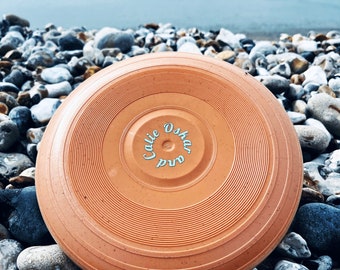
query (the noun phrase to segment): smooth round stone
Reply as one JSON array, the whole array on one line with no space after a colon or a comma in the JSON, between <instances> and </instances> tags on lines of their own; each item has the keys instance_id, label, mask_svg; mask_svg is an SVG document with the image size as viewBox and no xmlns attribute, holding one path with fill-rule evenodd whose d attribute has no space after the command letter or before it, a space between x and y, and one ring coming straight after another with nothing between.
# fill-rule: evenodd
<instances>
[{"instance_id":1,"label":"smooth round stone","mask_svg":"<svg viewBox=\"0 0 340 270\"><path fill-rule=\"evenodd\" d=\"M186 42L178 48L178 52L183 52L188 53L197 54L201 55L202 53L196 44L190 42Z\"/></svg>"},{"instance_id":2,"label":"smooth round stone","mask_svg":"<svg viewBox=\"0 0 340 270\"><path fill-rule=\"evenodd\" d=\"M31 107L31 109L32 119L35 124L39 126L47 124L53 115L54 113L61 104L60 100L56 98L44 98L37 104Z\"/></svg>"},{"instance_id":3,"label":"smooth round stone","mask_svg":"<svg viewBox=\"0 0 340 270\"><path fill-rule=\"evenodd\" d=\"M45 85L46 88L48 93L47 97L52 98L57 98L61 96L65 96L69 95L72 91L73 89L69 81L62 81L62 82L54 84L49 84Z\"/></svg>"},{"instance_id":4,"label":"smooth round stone","mask_svg":"<svg viewBox=\"0 0 340 270\"><path fill-rule=\"evenodd\" d=\"M266 56L270 54L275 54L275 53L277 49L272 43L273 42L267 41L258 41L251 51L249 55L249 56L252 60L253 58L256 54L260 54Z\"/></svg>"},{"instance_id":5,"label":"smooth round stone","mask_svg":"<svg viewBox=\"0 0 340 270\"><path fill-rule=\"evenodd\" d=\"M5 226L0 223L0 241L4 239L9 239L11 237L9 232Z\"/></svg>"},{"instance_id":6,"label":"smooth round stone","mask_svg":"<svg viewBox=\"0 0 340 270\"><path fill-rule=\"evenodd\" d=\"M308 68L303 74L305 77L305 79L302 85L304 86L307 84L312 82L320 85L327 84L327 77L325 71L319 66L312 66Z\"/></svg>"},{"instance_id":7,"label":"smooth round stone","mask_svg":"<svg viewBox=\"0 0 340 270\"><path fill-rule=\"evenodd\" d=\"M17 126L13 121L9 120L8 121L4 121L0 122L0 152L5 152L8 150L18 141L19 137L19 131Z\"/></svg>"},{"instance_id":8,"label":"smooth round stone","mask_svg":"<svg viewBox=\"0 0 340 270\"><path fill-rule=\"evenodd\" d=\"M45 67L51 67L55 64L55 60L52 53L50 51L44 50L40 50L31 54L27 60L26 64L28 68L35 70L38 66Z\"/></svg>"},{"instance_id":9,"label":"smooth round stone","mask_svg":"<svg viewBox=\"0 0 340 270\"><path fill-rule=\"evenodd\" d=\"M284 92L289 91L290 85L290 81L287 79L281 76L277 75L271 75L267 76L256 76L255 78L259 81L265 86L274 94L280 94Z\"/></svg>"},{"instance_id":10,"label":"smooth round stone","mask_svg":"<svg viewBox=\"0 0 340 270\"><path fill-rule=\"evenodd\" d=\"M297 57L292 60L290 64L292 73L297 74L303 73L304 72L308 69L309 65L309 63L305 58L301 57Z\"/></svg>"},{"instance_id":11,"label":"smooth round stone","mask_svg":"<svg viewBox=\"0 0 340 270\"><path fill-rule=\"evenodd\" d=\"M12 14L6 14L5 16L4 14L4 19L8 21L10 25L18 25L22 27L29 27L30 25L29 21L19 16Z\"/></svg>"},{"instance_id":12,"label":"smooth round stone","mask_svg":"<svg viewBox=\"0 0 340 270\"><path fill-rule=\"evenodd\" d=\"M227 62L232 63L234 63L236 54L234 51L229 50L225 50L221 52L216 55L215 58L220 59Z\"/></svg>"},{"instance_id":13,"label":"smooth round stone","mask_svg":"<svg viewBox=\"0 0 340 270\"><path fill-rule=\"evenodd\" d=\"M4 92L11 93L9 92L18 93L20 90L15 84L7 82L0 82L0 92Z\"/></svg>"},{"instance_id":14,"label":"smooth round stone","mask_svg":"<svg viewBox=\"0 0 340 270\"><path fill-rule=\"evenodd\" d=\"M99 49L108 48L119 48L123 53L127 53L131 48L134 43L134 38L132 34L127 32L121 31L117 29L113 28L105 27L103 28L97 32L94 41L94 46Z\"/></svg>"},{"instance_id":15,"label":"smooth round stone","mask_svg":"<svg viewBox=\"0 0 340 270\"><path fill-rule=\"evenodd\" d=\"M313 127L314 126L300 125L294 125L294 127L297 133L300 144L302 149L315 151L320 153L324 151L328 146L330 142L330 138L329 138L328 134L321 129Z\"/></svg>"},{"instance_id":16,"label":"smooth round stone","mask_svg":"<svg viewBox=\"0 0 340 270\"><path fill-rule=\"evenodd\" d=\"M2 182L9 179L10 178L19 174L24 170L35 165L33 163L26 155L19 153L4 153L0 152L0 178Z\"/></svg>"},{"instance_id":17,"label":"smooth round stone","mask_svg":"<svg viewBox=\"0 0 340 270\"><path fill-rule=\"evenodd\" d=\"M318 191L311 188L305 187L302 190L301 198L300 203L300 204L304 204L308 203L317 202L323 203L324 201L324 197L321 192Z\"/></svg>"},{"instance_id":18,"label":"smooth round stone","mask_svg":"<svg viewBox=\"0 0 340 270\"><path fill-rule=\"evenodd\" d=\"M311 253L309 249L305 240L298 234L294 232L289 232L284 238L277 247L276 250L281 253L281 254L290 258L297 259L305 259L310 257Z\"/></svg>"},{"instance_id":19,"label":"smooth round stone","mask_svg":"<svg viewBox=\"0 0 340 270\"><path fill-rule=\"evenodd\" d=\"M6 76L3 80L5 82L11 83L15 85L19 88L23 85L26 80L26 76L19 70L17 69L13 69L10 74Z\"/></svg>"},{"instance_id":20,"label":"smooth round stone","mask_svg":"<svg viewBox=\"0 0 340 270\"><path fill-rule=\"evenodd\" d=\"M72 34L68 34L59 38L58 42L61 50L63 51L72 50L82 50L85 43L73 35Z\"/></svg>"},{"instance_id":21,"label":"smooth round stone","mask_svg":"<svg viewBox=\"0 0 340 270\"><path fill-rule=\"evenodd\" d=\"M313 52L317 51L318 47L317 42L312 40L303 40L299 42L297 46L297 51L299 54L303 52Z\"/></svg>"},{"instance_id":22,"label":"smooth round stone","mask_svg":"<svg viewBox=\"0 0 340 270\"><path fill-rule=\"evenodd\" d=\"M314 118L322 122L327 129L334 135L338 137L340 136L340 99L331 97L330 95L324 93L320 93L312 96L308 101L307 106L307 110L310 115Z\"/></svg>"},{"instance_id":23,"label":"smooth round stone","mask_svg":"<svg viewBox=\"0 0 340 270\"><path fill-rule=\"evenodd\" d=\"M24 40L25 40L21 33L16 31L9 31L11 32L7 32L5 36L1 39L1 43L4 44L9 44L11 47L16 48L23 44Z\"/></svg>"},{"instance_id":24,"label":"smooth round stone","mask_svg":"<svg viewBox=\"0 0 340 270\"><path fill-rule=\"evenodd\" d=\"M189 36L185 36L180 38L179 38L176 43L177 49L179 49L183 44L187 42L192 42L190 43L196 44L196 40L193 37Z\"/></svg>"},{"instance_id":25,"label":"smooth round stone","mask_svg":"<svg viewBox=\"0 0 340 270\"><path fill-rule=\"evenodd\" d=\"M174 50L165 43L163 42L157 45L152 48L151 53L162 52L172 51Z\"/></svg>"},{"instance_id":26,"label":"smooth round stone","mask_svg":"<svg viewBox=\"0 0 340 270\"><path fill-rule=\"evenodd\" d=\"M65 254L56 243L55 245L39 246L32 246L25 249L20 253L17 259L17 264L18 270L44 269L74 270L79 269Z\"/></svg>"},{"instance_id":27,"label":"smooth round stone","mask_svg":"<svg viewBox=\"0 0 340 270\"><path fill-rule=\"evenodd\" d=\"M5 270L17 270L16 263L17 258L20 253L23 249L23 246L18 241L11 239L5 239L0 241L0 269Z\"/></svg>"},{"instance_id":28,"label":"smooth round stone","mask_svg":"<svg viewBox=\"0 0 340 270\"><path fill-rule=\"evenodd\" d=\"M340 195L333 195L329 196L326 200L326 203L335 207L340 208Z\"/></svg>"},{"instance_id":29,"label":"smooth round stone","mask_svg":"<svg viewBox=\"0 0 340 270\"><path fill-rule=\"evenodd\" d=\"M295 263L290 261L284 260L280 260L275 266L274 270L310 270L304 266L300 264Z\"/></svg>"},{"instance_id":30,"label":"smooth round stone","mask_svg":"<svg viewBox=\"0 0 340 270\"><path fill-rule=\"evenodd\" d=\"M288 111L287 113L289 117L293 124L298 124L304 122L306 119L306 115L302 113L292 111Z\"/></svg>"},{"instance_id":31,"label":"smooth round stone","mask_svg":"<svg viewBox=\"0 0 340 270\"><path fill-rule=\"evenodd\" d=\"M42 218L37 201L35 187L31 186L20 189L7 189L1 192L0 193L0 205L2 210L9 214L8 217L8 229L13 238L28 245L41 245L54 243Z\"/></svg>"},{"instance_id":32,"label":"smooth round stone","mask_svg":"<svg viewBox=\"0 0 340 270\"><path fill-rule=\"evenodd\" d=\"M60 67L52 67L43 69L41 74L41 78L46 82L52 84L59 83L65 81L69 81L73 79L72 75L70 73L66 68Z\"/></svg>"},{"instance_id":33,"label":"smooth round stone","mask_svg":"<svg viewBox=\"0 0 340 270\"><path fill-rule=\"evenodd\" d=\"M33 125L33 121L31 116L31 112L30 109L25 106L17 106L12 109L9 114L9 118L15 123L19 130L20 134L26 134L27 129L31 127Z\"/></svg>"},{"instance_id":34,"label":"smooth round stone","mask_svg":"<svg viewBox=\"0 0 340 270\"><path fill-rule=\"evenodd\" d=\"M296 215L294 221L294 231L300 234L307 242L310 249L320 254L338 255L340 251L340 209L326 204L320 203L312 203L301 206Z\"/></svg>"},{"instance_id":35,"label":"smooth round stone","mask_svg":"<svg viewBox=\"0 0 340 270\"><path fill-rule=\"evenodd\" d=\"M332 138L332 136L323 124L322 122L316 119L312 118L308 118L304 123L305 125L320 129L324 131L327 135L330 141Z\"/></svg>"}]
</instances>

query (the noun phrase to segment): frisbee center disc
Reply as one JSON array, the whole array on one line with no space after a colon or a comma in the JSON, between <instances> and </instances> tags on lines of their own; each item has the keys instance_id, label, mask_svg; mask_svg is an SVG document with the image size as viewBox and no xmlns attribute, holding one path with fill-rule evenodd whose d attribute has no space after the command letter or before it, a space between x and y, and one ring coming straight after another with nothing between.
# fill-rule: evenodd
<instances>
[{"instance_id":1,"label":"frisbee center disc","mask_svg":"<svg viewBox=\"0 0 340 270\"><path fill-rule=\"evenodd\" d=\"M165 108L156 108L145 111L136 117L129 123L128 127L122 137L121 159L129 174L138 181L155 188L179 188L183 186L200 180L203 175L208 171L214 158L216 145L214 137L206 123L197 115L193 112L178 106L169 106Z\"/></svg>"}]
</instances>

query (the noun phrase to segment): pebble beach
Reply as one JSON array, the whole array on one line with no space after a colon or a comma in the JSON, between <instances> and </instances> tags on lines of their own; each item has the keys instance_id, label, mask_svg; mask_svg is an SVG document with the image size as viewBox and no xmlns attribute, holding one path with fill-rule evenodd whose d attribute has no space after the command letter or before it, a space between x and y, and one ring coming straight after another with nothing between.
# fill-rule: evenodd
<instances>
[{"instance_id":1,"label":"pebble beach","mask_svg":"<svg viewBox=\"0 0 340 270\"><path fill-rule=\"evenodd\" d=\"M323 270L340 269L340 74L340 29L323 32L310 31L306 34L297 33L293 34L282 33L269 40L251 38L242 33L235 33L225 28L206 30L195 28L184 28L168 23L149 23L133 28L123 29L112 27L105 27L98 29L87 29L83 27L64 28L53 24L48 24L37 29L31 29L29 20L16 15L3 15L0 25L0 269L9 270L48 269L79 269L66 255L54 241L41 217L35 191L35 164L40 142L47 126L54 113L71 92L87 79L104 68L129 58L145 54L174 51L198 54L218 59L239 67L263 84L276 98L291 120L297 133L303 155L304 175L300 204L289 231L271 254L253 270L273 270L296 269Z\"/></svg>"}]
</instances>

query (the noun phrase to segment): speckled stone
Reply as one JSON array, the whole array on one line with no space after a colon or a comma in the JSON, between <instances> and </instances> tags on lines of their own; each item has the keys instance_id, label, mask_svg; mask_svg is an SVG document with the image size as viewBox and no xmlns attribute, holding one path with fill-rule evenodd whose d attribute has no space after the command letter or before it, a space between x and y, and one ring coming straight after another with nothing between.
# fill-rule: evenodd
<instances>
[{"instance_id":1,"label":"speckled stone","mask_svg":"<svg viewBox=\"0 0 340 270\"><path fill-rule=\"evenodd\" d=\"M23 246L18 241L11 239L5 239L0 241L0 269L5 270L17 270L16 263L17 258L20 253L23 249Z\"/></svg>"},{"instance_id":2,"label":"speckled stone","mask_svg":"<svg viewBox=\"0 0 340 270\"><path fill-rule=\"evenodd\" d=\"M312 96L308 101L307 106L307 110L310 115L316 119L322 122L329 131L336 136L340 136L340 99L331 97L330 95L324 93L320 93Z\"/></svg>"},{"instance_id":3,"label":"speckled stone","mask_svg":"<svg viewBox=\"0 0 340 270\"><path fill-rule=\"evenodd\" d=\"M307 242L310 249L322 254L334 254L338 255L340 251L340 209L326 204L318 203L309 203L311 204L306 204L300 207L295 217L294 222L294 231L300 234Z\"/></svg>"},{"instance_id":4,"label":"speckled stone","mask_svg":"<svg viewBox=\"0 0 340 270\"><path fill-rule=\"evenodd\" d=\"M32 246L25 249L20 253L17 259L17 264L18 270L44 269L48 269L71 270L80 270L65 254L56 243L55 245L41 246Z\"/></svg>"},{"instance_id":5,"label":"speckled stone","mask_svg":"<svg viewBox=\"0 0 340 270\"><path fill-rule=\"evenodd\" d=\"M312 126L302 125L294 125L294 127L297 133L302 150L303 149L311 150L317 152L321 153L322 152L327 148L330 142L330 138L327 133L322 130L323 129L316 128Z\"/></svg>"}]
</instances>

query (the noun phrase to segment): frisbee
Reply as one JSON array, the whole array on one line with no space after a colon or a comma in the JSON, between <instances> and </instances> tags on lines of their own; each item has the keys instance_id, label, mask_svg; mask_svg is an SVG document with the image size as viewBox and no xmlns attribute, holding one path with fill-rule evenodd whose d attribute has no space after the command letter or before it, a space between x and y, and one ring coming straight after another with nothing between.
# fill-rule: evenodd
<instances>
[{"instance_id":1,"label":"frisbee","mask_svg":"<svg viewBox=\"0 0 340 270\"><path fill-rule=\"evenodd\" d=\"M285 111L272 93L249 74L231 64L205 56L173 52L150 54L131 58L112 65L93 75L73 91L60 106L48 125L39 148L36 171L36 186L38 200L42 215L51 234L66 254L83 269L252 269L274 250L287 231L294 216L300 199L303 170L300 146L294 129Z\"/></svg>"}]
</instances>

